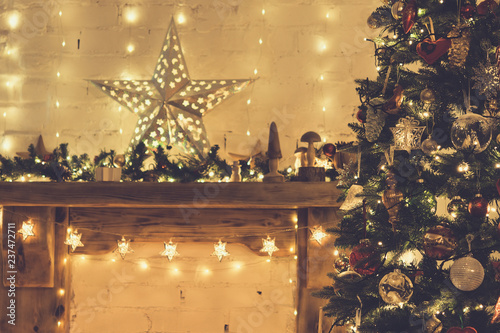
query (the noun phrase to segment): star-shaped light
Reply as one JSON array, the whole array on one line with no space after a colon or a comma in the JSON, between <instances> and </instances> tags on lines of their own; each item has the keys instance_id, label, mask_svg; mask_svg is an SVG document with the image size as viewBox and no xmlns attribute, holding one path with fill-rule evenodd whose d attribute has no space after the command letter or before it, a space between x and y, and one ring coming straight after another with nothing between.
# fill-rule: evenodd
<instances>
[{"instance_id":1,"label":"star-shaped light","mask_svg":"<svg viewBox=\"0 0 500 333\"><path fill-rule=\"evenodd\" d=\"M222 259L227 256L230 255L229 252L227 252L225 248L227 243L223 243L220 239L218 243L214 243L214 251L212 254L212 256L217 256L217 257L220 263Z\"/></svg>"},{"instance_id":2,"label":"star-shaped light","mask_svg":"<svg viewBox=\"0 0 500 333\"><path fill-rule=\"evenodd\" d=\"M19 233L23 235L23 241L27 239L30 236L35 236L33 229L34 229L34 224L33 224L31 219L27 221L24 221L21 228L18 232Z\"/></svg>"},{"instance_id":3,"label":"star-shaped light","mask_svg":"<svg viewBox=\"0 0 500 333\"><path fill-rule=\"evenodd\" d=\"M77 230L76 229L73 233L69 228L67 238L64 243L66 245L70 245L73 253L75 251L77 247L83 247L84 245L81 241L82 234L77 232Z\"/></svg>"},{"instance_id":4,"label":"star-shaped light","mask_svg":"<svg viewBox=\"0 0 500 333\"><path fill-rule=\"evenodd\" d=\"M129 151L141 141L150 149L155 150L159 144L164 146L169 145L174 146L189 154L196 154L202 158L208 153L210 146L203 123L202 117L226 99L247 87L252 80L192 80L189 75L174 22L172 19L151 80L91 80L95 85L116 101L138 115L139 119L130 144Z\"/></svg>"},{"instance_id":5,"label":"star-shaped light","mask_svg":"<svg viewBox=\"0 0 500 333\"><path fill-rule=\"evenodd\" d=\"M279 250L279 249L275 244L275 238L271 240L272 239L268 236L267 235L267 239L262 239L263 244L263 248L259 251L262 252L267 252L270 257L271 257L273 253Z\"/></svg>"},{"instance_id":6,"label":"star-shaped light","mask_svg":"<svg viewBox=\"0 0 500 333\"><path fill-rule=\"evenodd\" d=\"M176 250L177 244L172 243L172 241L169 241L169 243L164 242L164 251L160 252L161 256L166 256L170 262L173 258L174 257L179 255L179 254Z\"/></svg>"},{"instance_id":7,"label":"star-shaped light","mask_svg":"<svg viewBox=\"0 0 500 333\"><path fill-rule=\"evenodd\" d=\"M131 241L129 240L127 241L123 236L121 240L117 241L117 248L112 252L118 252L122 258L124 260L127 253L132 253L134 252L129 243Z\"/></svg>"},{"instance_id":8,"label":"star-shaped light","mask_svg":"<svg viewBox=\"0 0 500 333\"><path fill-rule=\"evenodd\" d=\"M312 234L311 236L311 240L314 240L318 242L318 244L322 245L322 240L328 236L323 230L322 226L316 226L311 229L310 230Z\"/></svg>"}]
</instances>

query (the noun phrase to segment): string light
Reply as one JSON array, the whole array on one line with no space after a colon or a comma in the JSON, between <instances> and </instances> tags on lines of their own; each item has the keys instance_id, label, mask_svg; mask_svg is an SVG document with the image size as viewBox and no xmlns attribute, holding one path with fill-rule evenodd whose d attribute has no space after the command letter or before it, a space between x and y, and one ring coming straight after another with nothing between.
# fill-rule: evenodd
<instances>
[{"instance_id":1,"label":"string light","mask_svg":"<svg viewBox=\"0 0 500 333\"><path fill-rule=\"evenodd\" d=\"M323 230L322 226L316 226L311 229L310 230L312 234L311 236L311 240L315 240L319 245L322 245L322 240L328 236Z\"/></svg>"},{"instance_id":2,"label":"string light","mask_svg":"<svg viewBox=\"0 0 500 333\"><path fill-rule=\"evenodd\" d=\"M19 26L20 18L20 13L16 11L12 11L8 16L8 22L9 26L13 29L17 28Z\"/></svg>"},{"instance_id":3,"label":"string light","mask_svg":"<svg viewBox=\"0 0 500 333\"><path fill-rule=\"evenodd\" d=\"M71 247L73 253L75 251L77 247L83 247L84 245L81 241L82 234L80 233L79 235L76 229L75 229L74 233L69 227L67 237L64 243L66 245L72 246Z\"/></svg>"},{"instance_id":4,"label":"string light","mask_svg":"<svg viewBox=\"0 0 500 333\"><path fill-rule=\"evenodd\" d=\"M261 248L260 252L266 252L271 258L273 253L279 250L279 249L275 244L275 238L271 240L272 239L268 236L267 235L267 239L262 239L263 245L262 250Z\"/></svg>"},{"instance_id":5,"label":"string light","mask_svg":"<svg viewBox=\"0 0 500 333\"><path fill-rule=\"evenodd\" d=\"M186 20L185 16L181 13L180 15L179 13L177 20L179 24L182 24L186 22Z\"/></svg>"},{"instance_id":6,"label":"string light","mask_svg":"<svg viewBox=\"0 0 500 333\"><path fill-rule=\"evenodd\" d=\"M164 244L164 252L163 250L160 254L163 256L165 256L168 258L169 262L176 256L179 256L179 254L176 249L177 248L177 244L172 243L171 239L168 244L165 241Z\"/></svg>"},{"instance_id":7,"label":"string light","mask_svg":"<svg viewBox=\"0 0 500 333\"><path fill-rule=\"evenodd\" d=\"M132 53L135 49L134 45L133 44L129 44L127 47L127 51L130 53Z\"/></svg>"},{"instance_id":8,"label":"string light","mask_svg":"<svg viewBox=\"0 0 500 333\"><path fill-rule=\"evenodd\" d=\"M117 242L117 248L112 252L118 252L122 259L125 259L126 254L129 253L134 253L134 251L130 246L129 242L131 241L129 240L127 241L124 237L123 235L120 241L119 239Z\"/></svg>"},{"instance_id":9,"label":"string light","mask_svg":"<svg viewBox=\"0 0 500 333\"><path fill-rule=\"evenodd\" d=\"M27 221L24 221L21 228L18 232L19 233L23 235L23 241L27 239L27 238L31 236L35 236L34 231L34 224L33 224L31 219Z\"/></svg>"},{"instance_id":10,"label":"string light","mask_svg":"<svg viewBox=\"0 0 500 333\"><path fill-rule=\"evenodd\" d=\"M259 44L263 45L261 44L263 44L263 40L261 37L259 40Z\"/></svg>"},{"instance_id":11,"label":"string light","mask_svg":"<svg viewBox=\"0 0 500 333\"><path fill-rule=\"evenodd\" d=\"M218 243L214 243L214 251L212 254L212 256L216 256L218 258L219 262L221 262L223 258L230 255L230 253L226 251L226 249L225 248L227 243L224 243L219 239Z\"/></svg>"}]
</instances>

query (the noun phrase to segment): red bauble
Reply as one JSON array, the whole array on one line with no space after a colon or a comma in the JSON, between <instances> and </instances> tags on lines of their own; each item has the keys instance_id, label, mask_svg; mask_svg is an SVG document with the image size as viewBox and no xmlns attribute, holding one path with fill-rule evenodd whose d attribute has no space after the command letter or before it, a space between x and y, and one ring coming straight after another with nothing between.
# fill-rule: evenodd
<instances>
[{"instance_id":1,"label":"red bauble","mask_svg":"<svg viewBox=\"0 0 500 333\"><path fill-rule=\"evenodd\" d=\"M470 214L475 217L479 217L484 218L488 213L490 209L488 200L484 198L479 194L477 194L475 198L470 201L469 204L468 209Z\"/></svg>"},{"instance_id":2,"label":"red bauble","mask_svg":"<svg viewBox=\"0 0 500 333\"><path fill-rule=\"evenodd\" d=\"M324 155L330 158L333 158L336 152L336 148L334 144L328 143L323 146L323 151Z\"/></svg>"},{"instance_id":3,"label":"red bauble","mask_svg":"<svg viewBox=\"0 0 500 333\"><path fill-rule=\"evenodd\" d=\"M452 231L448 228L444 226L438 225L438 226L430 228L426 233L424 237L424 249L426 256L437 260L441 260L449 258L453 254L455 250L457 245L457 241Z\"/></svg>"},{"instance_id":4,"label":"red bauble","mask_svg":"<svg viewBox=\"0 0 500 333\"><path fill-rule=\"evenodd\" d=\"M461 7L460 13L463 18L468 20L469 19L473 18L476 12L476 10L475 6L469 3L468 3Z\"/></svg>"},{"instance_id":5,"label":"red bauble","mask_svg":"<svg viewBox=\"0 0 500 333\"><path fill-rule=\"evenodd\" d=\"M367 117L367 113L366 109L360 108L359 109L356 115L357 120L361 123L366 123Z\"/></svg>"},{"instance_id":6,"label":"red bauble","mask_svg":"<svg viewBox=\"0 0 500 333\"><path fill-rule=\"evenodd\" d=\"M352 251L349 257L349 263L352 269L356 272L363 275L371 275L377 271L381 264L380 252L372 245L366 240L362 240L359 245L355 246Z\"/></svg>"},{"instance_id":7,"label":"red bauble","mask_svg":"<svg viewBox=\"0 0 500 333\"><path fill-rule=\"evenodd\" d=\"M417 7L416 0L410 0L403 10L402 16L403 28L406 35L409 31L410 31L414 24L417 13Z\"/></svg>"},{"instance_id":8,"label":"red bauble","mask_svg":"<svg viewBox=\"0 0 500 333\"><path fill-rule=\"evenodd\" d=\"M474 328L470 327L463 328L453 327L454 328L450 328L446 333L477 333L477 332Z\"/></svg>"},{"instance_id":9,"label":"red bauble","mask_svg":"<svg viewBox=\"0 0 500 333\"><path fill-rule=\"evenodd\" d=\"M477 6L477 11L478 15L484 16L491 12L494 12L498 5L495 0L486 0L482 2Z\"/></svg>"}]
</instances>

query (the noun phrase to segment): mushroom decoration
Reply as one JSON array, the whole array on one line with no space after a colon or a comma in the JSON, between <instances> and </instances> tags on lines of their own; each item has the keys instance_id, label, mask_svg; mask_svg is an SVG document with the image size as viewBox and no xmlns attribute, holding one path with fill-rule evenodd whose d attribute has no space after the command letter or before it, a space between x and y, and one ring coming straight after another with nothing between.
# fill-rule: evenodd
<instances>
[{"instance_id":1,"label":"mushroom decoration","mask_svg":"<svg viewBox=\"0 0 500 333\"><path fill-rule=\"evenodd\" d=\"M321 141L321 137L317 133L310 131L301 136L301 142L306 142L308 143L307 156L307 166L310 167L314 167L315 163L315 157L316 155L314 145L315 142L319 142Z\"/></svg>"},{"instance_id":2,"label":"mushroom decoration","mask_svg":"<svg viewBox=\"0 0 500 333\"><path fill-rule=\"evenodd\" d=\"M278 132L276 124L272 122L270 127L268 148L269 168L269 174L264 175L263 182L284 182L284 176L278 173L279 160L282 156L280 145Z\"/></svg>"},{"instance_id":3,"label":"mushroom decoration","mask_svg":"<svg viewBox=\"0 0 500 333\"><path fill-rule=\"evenodd\" d=\"M295 157L296 157L295 168L297 171L300 167L304 167L307 166L307 161L306 157L307 149L306 147L297 147L297 148L294 153Z\"/></svg>"}]
</instances>

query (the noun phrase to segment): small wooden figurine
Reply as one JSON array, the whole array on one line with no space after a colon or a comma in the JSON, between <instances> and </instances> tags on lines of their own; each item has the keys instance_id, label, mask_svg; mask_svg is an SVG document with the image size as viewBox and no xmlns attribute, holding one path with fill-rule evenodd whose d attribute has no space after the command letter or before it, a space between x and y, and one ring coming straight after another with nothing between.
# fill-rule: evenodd
<instances>
[{"instance_id":1,"label":"small wooden figurine","mask_svg":"<svg viewBox=\"0 0 500 333\"><path fill-rule=\"evenodd\" d=\"M279 160L282 156L280 145L278 132L276 124L272 121L270 128L268 147L269 169L270 170L268 174L264 175L263 182L284 182L284 176L278 173Z\"/></svg>"},{"instance_id":2,"label":"small wooden figurine","mask_svg":"<svg viewBox=\"0 0 500 333\"><path fill-rule=\"evenodd\" d=\"M307 164L299 168L298 180L303 181L310 182L321 181L325 181L325 169L322 167L315 167L316 161L316 151L314 145L315 142L321 142L321 137L316 133L311 131L304 134L301 138L301 142L305 142L308 143L307 154Z\"/></svg>"}]
</instances>

